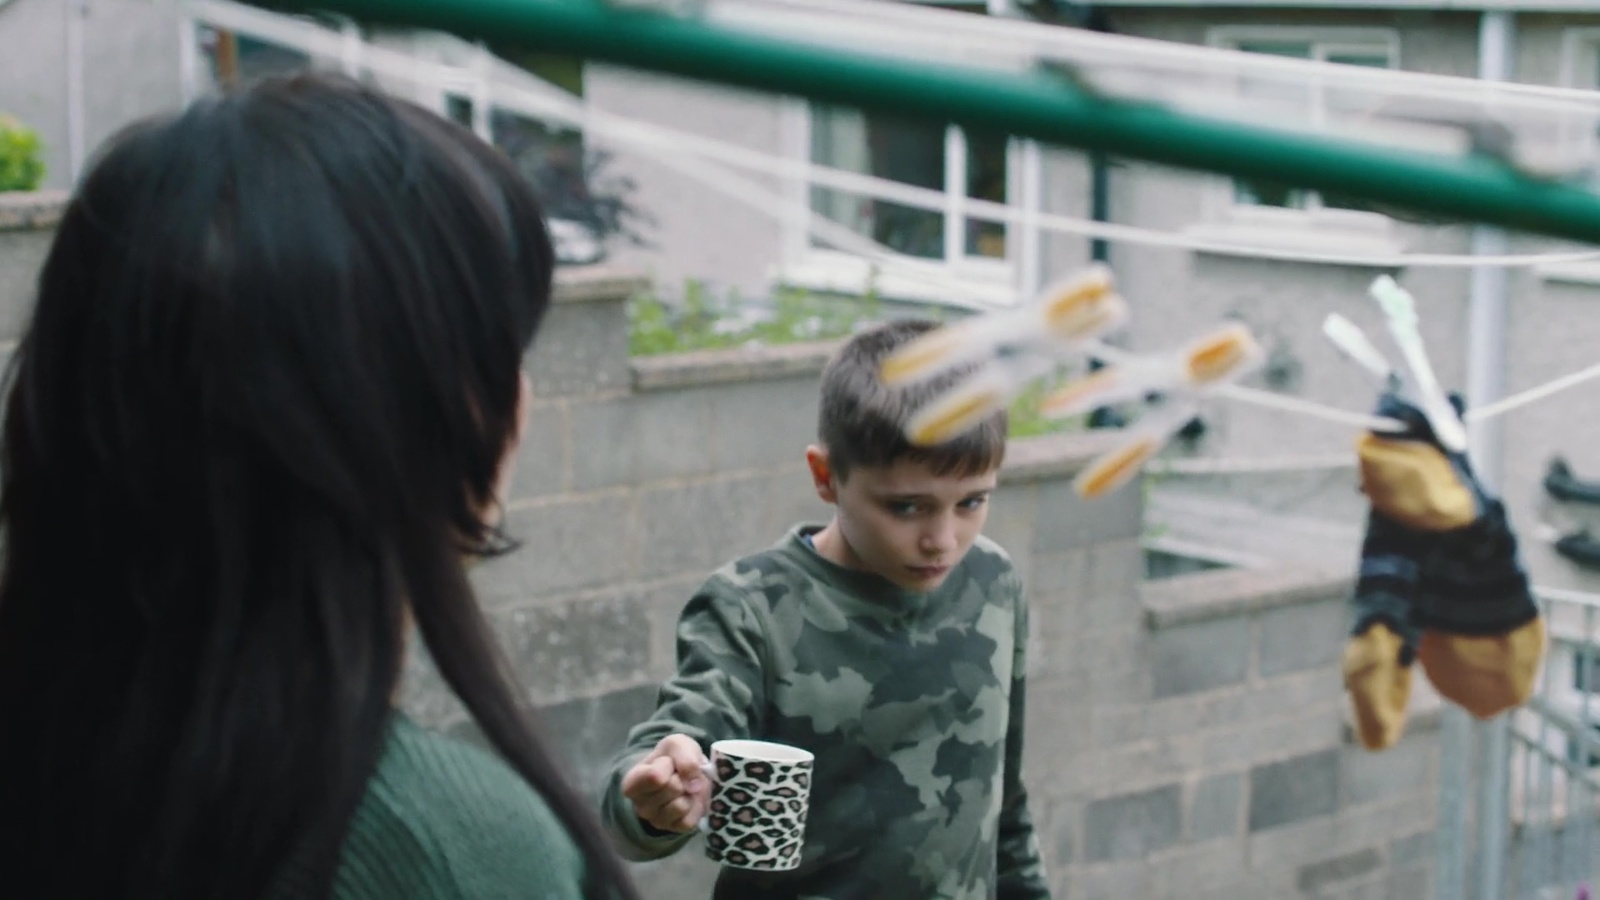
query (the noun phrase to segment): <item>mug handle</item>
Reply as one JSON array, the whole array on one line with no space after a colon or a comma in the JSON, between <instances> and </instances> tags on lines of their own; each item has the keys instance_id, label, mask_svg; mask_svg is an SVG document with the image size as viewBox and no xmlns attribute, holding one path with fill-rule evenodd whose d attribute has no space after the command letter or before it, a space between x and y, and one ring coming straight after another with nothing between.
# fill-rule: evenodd
<instances>
[{"instance_id":1,"label":"mug handle","mask_svg":"<svg viewBox=\"0 0 1600 900\"><path fill-rule=\"evenodd\" d=\"M707 779L711 784L716 784L716 779L715 768L712 762L708 760L705 762L701 763L699 767L700 771ZM697 821L695 828L703 834L710 834L709 811Z\"/></svg>"}]
</instances>

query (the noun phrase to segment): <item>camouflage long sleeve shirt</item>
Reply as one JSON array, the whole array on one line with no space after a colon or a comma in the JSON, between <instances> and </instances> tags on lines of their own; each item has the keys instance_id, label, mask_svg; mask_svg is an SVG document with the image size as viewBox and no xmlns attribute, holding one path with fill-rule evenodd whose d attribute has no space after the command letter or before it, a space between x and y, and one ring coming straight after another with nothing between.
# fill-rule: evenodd
<instances>
[{"instance_id":1,"label":"camouflage long sleeve shirt","mask_svg":"<svg viewBox=\"0 0 1600 900\"><path fill-rule=\"evenodd\" d=\"M811 749L816 759L802 864L790 873L759 873L724 867L717 884L716 900L757 897L772 900L1046 900L1050 897L1021 776L1028 616L1019 578L1002 549L983 538L936 592L906 592L875 576L838 567L819 556L806 539L815 527L795 529L773 548L737 561L714 573L687 604L678 624L678 671L662 688L655 716L634 728L606 783L602 814L625 855L639 860L663 857L687 844L689 835L663 835L645 827L620 791L621 777L663 738L674 733L688 734L707 748L714 740L752 737Z\"/></svg>"}]
</instances>

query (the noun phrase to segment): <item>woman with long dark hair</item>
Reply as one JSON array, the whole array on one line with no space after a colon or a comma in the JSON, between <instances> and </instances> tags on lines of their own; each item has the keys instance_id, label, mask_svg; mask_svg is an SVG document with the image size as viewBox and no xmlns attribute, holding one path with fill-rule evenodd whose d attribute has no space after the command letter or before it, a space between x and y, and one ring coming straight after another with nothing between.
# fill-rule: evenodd
<instances>
[{"instance_id":1,"label":"woman with long dark hair","mask_svg":"<svg viewBox=\"0 0 1600 900\"><path fill-rule=\"evenodd\" d=\"M588 810L534 730L465 578L469 559L507 549L497 512L527 415L528 383L520 367L549 303L553 255L537 204L509 162L464 130L424 110L349 82L304 75L271 81L129 129L102 153L68 207L39 280L37 304L12 364L0 462L0 896L30 898L203 900L277 898L627 898L636 896ZM392 708L408 637L413 627L500 757L423 732Z\"/></svg>"}]
</instances>

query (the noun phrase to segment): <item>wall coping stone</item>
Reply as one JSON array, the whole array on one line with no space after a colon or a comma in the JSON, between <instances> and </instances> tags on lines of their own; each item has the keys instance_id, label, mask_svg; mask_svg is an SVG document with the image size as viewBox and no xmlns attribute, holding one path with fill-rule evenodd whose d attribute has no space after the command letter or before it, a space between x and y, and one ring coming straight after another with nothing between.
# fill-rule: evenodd
<instances>
[{"instance_id":1,"label":"wall coping stone","mask_svg":"<svg viewBox=\"0 0 1600 900\"><path fill-rule=\"evenodd\" d=\"M708 350L635 357L631 361L635 390L643 392L678 388L818 375L839 345L839 340L779 345Z\"/></svg>"},{"instance_id":2,"label":"wall coping stone","mask_svg":"<svg viewBox=\"0 0 1600 900\"><path fill-rule=\"evenodd\" d=\"M1301 565L1213 570L1143 583L1139 592L1148 627L1155 630L1220 618L1246 615L1275 608L1310 603L1348 596L1354 587L1354 573Z\"/></svg>"},{"instance_id":3,"label":"wall coping stone","mask_svg":"<svg viewBox=\"0 0 1600 900\"><path fill-rule=\"evenodd\" d=\"M1121 429L1101 429L1012 439L1008 442L1005 461L1000 473L1000 483L1017 484L1066 479L1077 474L1099 455L1115 446L1124 437Z\"/></svg>"},{"instance_id":4,"label":"wall coping stone","mask_svg":"<svg viewBox=\"0 0 1600 900\"><path fill-rule=\"evenodd\" d=\"M553 303L573 303L625 301L634 295L648 289L651 283L648 277L633 271L600 264L583 266L559 266L554 270Z\"/></svg>"},{"instance_id":5,"label":"wall coping stone","mask_svg":"<svg viewBox=\"0 0 1600 900\"><path fill-rule=\"evenodd\" d=\"M1148 627L1154 630L1192 624L1214 619L1250 615L1262 611L1347 597L1355 586L1353 573L1302 565L1263 568L1214 570L1143 583L1140 593ZM1402 741L1441 730L1444 702L1417 667ZM1343 707L1342 738L1345 745L1360 745L1352 710L1347 702Z\"/></svg>"},{"instance_id":6,"label":"wall coping stone","mask_svg":"<svg viewBox=\"0 0 1600 900\"><path fill-rule=\"evenodd\" d=\"M58 190L23 192L0 192L0 231L25 230L41 230L52 227L59 223L69 198L69 192Z\"/></svg>"}]
</instances>

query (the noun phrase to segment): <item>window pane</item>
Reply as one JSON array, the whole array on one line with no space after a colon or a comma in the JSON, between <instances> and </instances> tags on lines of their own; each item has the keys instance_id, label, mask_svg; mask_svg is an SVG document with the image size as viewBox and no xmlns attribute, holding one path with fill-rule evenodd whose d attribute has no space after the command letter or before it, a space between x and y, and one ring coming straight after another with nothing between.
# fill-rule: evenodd
<instances>
[{"instance_id":1,"label":"window pane","mask_svg":"<svg viewBox=\"0 0 1600 900\"><path fill-rule=\"evenodd\" d=\"M1235 203L1297 209L1307 208L1308 192L1301 189L1263 180L1254 180L1234 179Z\"/></svg>"},{"instance_id":2,"label":"window pane","mask_svg":"<svg viewBox=\"0 0 1600 900\"><path fill-rule=\"evenodd\" d=\"M813 107L811 160L822 165L862 173L915 186L939 190L944 189L944 128L939 125L862 112L852 109L818 105ZM943 212L917 209L856 194L822 188L812 188L812 210L899 252L938 259L943 257Z\"/></svg>"},{"instance_id":3,"label":"window pane","mask_svg":"<svg viewBox=\"0 0 1600 900\"><path fill-rule=\"evenodd\" d=\"M474 113L471 99L458 95L452 94L446 96L445 110L446 116L464 127L471 128L473 124Z\"/></svg>"},{"instance_id":4,"label":"window pane","mask_svg":"<svg viewBox=\"0 0 1600 900\"><path fill-rule=\"evenodd\" d=\"M493 143L503 151L536 187L547 216L589 222L596 218L595 199L591 195L582 132L553 128L542 122L494 108L491 114L491 132ZM470 122L470 109L465 111Z\"/></svg>"},{"instance_id":5,"label":"window pane","mask_svg":"<svg viewBox=\"0 0 1600 900\"><path fill-rule=\"evenodd\" d=\"M1595 676L1600 675L1600 655L1595 655L1592 651L1587 653L1579 651L1573 654L1574 665L1573 670L1573 688L1579 692L1600 693L1600 680Z\"/></svg>"},{"instance_id":6,"label":"window pane","mask_svg":"<svg viewBox=\"0 0 1600 900\"><path fill-rule=\"evenodd\" d=\"M1389 68L1390 62L1387 53L1380 51L1330 51L1325 58L1329 62L1347 65L1365 66L1379 68Z\"/></svg>"},{"instance_id":7,"label":"window pane","mask_svg":"<svg viewBox=\"0 0 1600 900\"><path fill-rule=\"evenodd\" d=\"M310 68L311 59L302 52L248 36L202 26L200 33L202 51L209 61L213 77L218 85L234 85L246 83L272 75L294 72Z\"/></svg>"},{"instance_id":8,"label":"window pane","mask_svg":"<svg viewBox=\"0 0 1600 900\"><path fill-rule=\"evenodd\" d=\"M968 132L966 185L968 197L1001 203L1007 201L1008 141L1006 136ZM967 255L1003 259L1006 254L1006 227L1003 223L968 219L965 230L965 251Z\"/></svg>"},{"instance_id":9,"label":"window pane","mask_svg":"<svg viewBox=\"0 0 1600 900\"><path fill-rule=\"evenodd\" d=\"M529 51L514 45L491 42L488 46L494 54L528 71L537 77L564 89L576 96L584 96L584 61L577 57Z\"/></svg>"},{"instance_id":10,"label":"window pane","mask_svg":"<svg viewBox=\"0 0 1600 900\"><path fill-rule=\"evenodd\" d=\"M1002 223L982 220L968 219L966 223L966 244L965 251L967 255L999 259L1006 259L1006 226Z\"/></svg>"},{"instance_id":11,"label":"window pane","mask_svg":"<svg viewBox=\"0 0 1600 900\"><path fill-rule=\"evenodd\" d=\"M1236 45L1237 49L1248 52L1307 59L1313 58L1314 45L1308 41L1247 40L1240 42Z\"/></svg>"}]
</instances>

